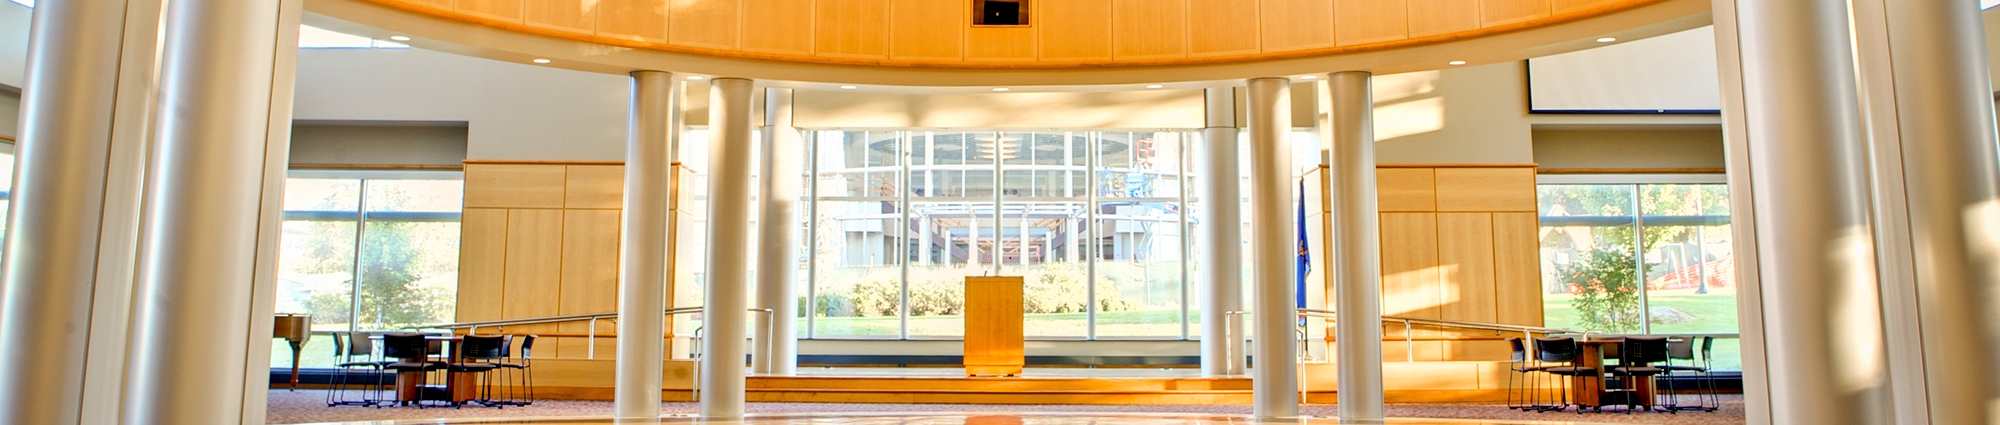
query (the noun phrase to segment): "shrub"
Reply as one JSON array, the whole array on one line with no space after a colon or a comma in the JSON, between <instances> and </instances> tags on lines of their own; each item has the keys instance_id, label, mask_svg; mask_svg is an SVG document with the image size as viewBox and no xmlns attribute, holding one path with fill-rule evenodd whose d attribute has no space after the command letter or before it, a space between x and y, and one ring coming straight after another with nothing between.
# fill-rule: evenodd
<instances>
[{"instance_id":1,"label":"shrub","mask_svg":"<svg viewBox=\"0 0 2000 425\"><path fill-rule=\"evenodd\" d=\"M1640 318L1638 303L1639 295L1632 251L1614 250L1593 250L1584 255L1582 260L1560 267L1558 275L1568 291L1575 295L1570 302L1579 315L1579 323L1588 330L1596 330L1612 333L1630 333L1638 331Z\"/></svg>"},{"instance_id":2,"label":"shrub","mask_svg":"<svg viewBox=\"0 0 2000 425\"><path fill-rule=\"evenodd\" d=\"M854 315L860 317L893 316L897 315L900 302L901 286L895 282L887 280L870 280L860 282L848 288L847 298L853 306Z\"/></svg>"},{"instance_id":3,"label":"shrub","mask_svg":"<svg viewBox=\"0 0 2000 425\"><path fill-rule=\"evenodd\" d=\"M961 281L929 280L921 280L911 283L909 298L911 316L956 315L963 314L965 303L965 292Z\"/></svg>"}]
</instances>

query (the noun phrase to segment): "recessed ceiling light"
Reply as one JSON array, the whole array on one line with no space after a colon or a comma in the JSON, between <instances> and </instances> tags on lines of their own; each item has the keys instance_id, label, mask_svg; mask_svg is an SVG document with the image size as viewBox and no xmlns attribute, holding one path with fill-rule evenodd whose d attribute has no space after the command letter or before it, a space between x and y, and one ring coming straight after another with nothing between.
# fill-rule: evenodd
<instances>
[{"instance_id":1,"label":"recessed ceiling light","mask_svg":"<svg viewBox=\"0 0 2000 425\"><path fill-rule=\"evenodd\" d=\"M395 35L388 38L391 40L400 42L409 41L412 39L410 37L401 35Z\"/></svg>"},{"instance_id":2,"label":"recessed ceiling light","mask_svg":"<svg viewBox=\"0 0 2000 425\"><path fill-rule=\"evenodd\" d=\"M1164 87L1163 85L1157 84L1151 84L1153 85L1149 85L1145 86L1145 88L1150 89L1159 89Z\"/></svg>"},{"instance_id":3,"label":"recessed ceiling light","mask_svg":"<svg viewBox=\"0 0 2000 425\"><path fill-rule=\"evenodd\" d=\"M1600 43L1608 43L1617 41L1616 37L1602 37L1595 40Z\"/></svg>"},{"instance_id":4,"label":"recessed ceiling light","mask_svg":"<svg viewBox=\"0 0 2000 425\"><path fill-rule=\"evenodd\" d=\"M538 64L547 64L551 63L551 60L547 59L536 58L538 59L533 59L532 62Z\"/></svg>"},{"instance_id":5,"label":"recessed ceiling light","mask_svg":"<svg viewBox=\"0 0 2000 425\"><path fill-rule=\"evenodd\" d=\"M1464 65L1468 62L1461 60L1454 60L1456 61L1451 61L1447 64L1454 66L1459 66Z\"/></svg>"},{"instance_id":6,"label":"recessed ceiling light","mask_svg":"<svg viewBox=\"0 0 2000 425\"><path fill-rule=\"evenodd\" d=\"M1314 75L1307 75L1299 77L1304 80L1315 80L1319 78L1318 76Z\"/></svg>"},{"instance_id":7,"label":"recessed ceiling light","mask_svg":"<svg viewBox=\"0 0 2000 425\"><path fill-rule=\"evenodd\" d=\"M702 80L706 78L702 76L689 76L686 80L697 81Z\"/></svg>"},{"instance_id":8,"label":"recessed ceiling light","mask_svg":"<svg viewBox=\"0 0 2000 425\"><path fill-rule=\"evenodd\" d=\"M997 92L1006 92L1010 90L1009 88L1001 87L999 88L993 88L992 91Z\"/></svg>"},{"instance_id":9,"label":"recessed ceiling light","mask_svg":"<svg viewBox=\"0 0 2000 425\"><path fill-rule=\"evenodd\" d=\"M841 89L846 90L853 90L858 88L857 86L849 85L843 85L838 87Z\"/></svg>"}]
</instances>

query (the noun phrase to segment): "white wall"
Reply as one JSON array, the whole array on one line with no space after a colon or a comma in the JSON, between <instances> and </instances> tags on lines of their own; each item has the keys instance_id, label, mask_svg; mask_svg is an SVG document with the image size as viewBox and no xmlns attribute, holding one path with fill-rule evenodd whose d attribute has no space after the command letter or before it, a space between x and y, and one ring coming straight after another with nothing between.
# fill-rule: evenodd
<instances>
[{"instance_id":1,"label":"white wall","mask_svg":"<svg viewBox=\"0 0 2000 425\"><path fill-rule=\"evenodd\" d=\"M623 160L629 81L626 77L501 62L414 49L379 50L357 49L304 49L299 57L295 119L303 121L357 120L362 121L455 121L467 123L469 140L465 155L469 159L549 160Z\"/></svg>"},{"instance_id":2,"label":"white wall","mask_svg":"<svg viewBox=\"0 0 2000 425\"><path fill-rule=\"evenodd\" d=\"M13 2L0 2L0 84L15 89L21 88L23 84L30 25L32 20L32 9Z\"/></svg>"},{"instance_id":3,"label":"white wall","mask_svg":"<svg viewBox=\"0 0 2000 425\"><path fill-rule=\"evenodd\" d=\"M1376 154L1379 164L1523 164L1533 162L1531 126L1527 114L1524 66L1520 61L1500 64L1378 76L1374 79Z\"/></svg>"}]
</instances>

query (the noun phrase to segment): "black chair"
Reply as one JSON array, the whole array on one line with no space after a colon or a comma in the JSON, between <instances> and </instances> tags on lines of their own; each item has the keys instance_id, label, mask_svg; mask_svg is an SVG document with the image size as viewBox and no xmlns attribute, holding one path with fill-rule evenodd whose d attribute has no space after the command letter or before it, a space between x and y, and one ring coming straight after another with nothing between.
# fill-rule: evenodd
<instances>
[{"instance_id":1,"label":"black chair","mask_svg":"<svg viewBox=\"0 0 2000 425\"><path fill-rule=\"evenodd\" d=\"M1577 366L1578 345L1574 339L1566 337L1556 337L1552 338L1535 338L1535 345L1538 361L1555 366L1546 366L1543 371L1552 375L1598 380L1601 389L1603 377L1602 373L1598 368ZM1563 383L1561 404L1533 406L1532 409L1539 412L1560 411L1567 409L1569 405L1567 384ZM1579 405L1577 412L1582 413L1584 408Z\"/></svg>"},{"instance_id":2,"label":"black chair","mask_svg":"<svg viewBox=\"0 0 2000 425\"><path fill-rule=\"evenodd\" d=\"M386 386L385 375L381 372L388 363L383 361L377 356L373 341L368 333L352 332L336 332L332 336L334 355L337 371L327 398L328 407L341 405L372 406L383 401L381 395ZM356 371L368 373L373 381L373 388L362 392L358 399L350 399L348 394L351 384L356 384Z\"/></svg>"},{"instance_id":3,"label":"black chair","mask_svg":"<svg viewBox=\"0 0 2000 425\"><path fill-rule=\"evenodd\" d=\"M1526 410L1538 405L1540 393L1538 382L1529 375L1545 371L1546 366L1542 366L1538 360L1530 356L1524 340L1520 338L1507 338L1511 350L1510 357L1510 370L1508 386L1508 399L1507 404L1510 409ZM1525 388L1526 394L1516 397L1516 381L1520 381ZM1525 403L1516 403L1517 399Z\"/></svg>"},{"instance_id":4,"label":"black chair","mask_svg":"<svg viewBox=\"0 0 2000 425\"><path fill-rule=\"evenodd\" d=\"M521 340L519 362L512 362L504 361L495 364L503 370L512 370L512 374L503 374L503 378L511 380L513 376L517 375L522 378L525 397L515 399L511 384L507 388L507 398L497 400L488 400L492 404L522 406L531 405L534 398L533 388L532 348L538 336L534 335L526 335ZM512 347L511 340L514 336L510 334L503 337L501 359L511 358L508 350Z\"/></svg>"},{"instance_id":5,"label":"black chair","mask_svg":"<svg viewBox=\"0 0 2000 425\"><path fill-rule=\"evenodd\" d=\"M428 374L433 371L444 370L447 366L446 362L432 359L431 343L422 333L391 333L383 335L383 358L392 359L382 368L397 373L407 373L412 372ZM419 399L418 400L400 401L396 404L414 404L423 407ZM420 384L418 392L422 392Z\"/></svg>"},{"instance_id":6,"label":"black chair","mask_svg":"<svg viewBox=\"0 0 2000 425\"><path fill-rule=\"evenodd\" d=\"M1707 357L1710 352L1714 338L1705 336L1680 338L1670 340L1667 347L1668 359L1660 368L1664 370L1673 386L1671 403L1668 408L1676 410L1692 410L1715 411L1719 406L1719 399ZM1672 379L1675 372L1687 372L1694 375L1697 380L1695 391L1697 404L1690 406L1680 404L1681 393L1688 391L1681 388L1683 379ZM1696 354L1696 340L1700 340L1700 358ZM1684 361L1684 364L1675 364L1676 361Z\"/></svg>"},{"instance_id":7,"label":"black chair","mask_svg":"<svg viewBox=\"0 0 2000 425\"><path fill-rule=\"evenodd\" d=\"M1651 365L1669 360L1668 347L1668 336L1633 336L1625 338L1620 350L1620 365L1610 369L1611 375L1620 377L1645 380L1649 387L1657 388L1657 376L1664 373L1664 369ZM1637 385L1629 385L1622 390L1628 414L1640 407ZM1653 399L1646 402L1646 406L1653 406L1657 404L1659 392L1654 390ZM1678 412L1673 409L1666 409L1670 412Z\"/></svg>"},{"instance_id":8,"label":"black chair","mask_svg":"<svg viewBox=\"0 0 2000 425\"><path fill-rule=\"evenodd\" d=\"M499 369L499 362L502 358L504 338L497 335L465 335L460 340L457 359L447 366L448 373L480 373L481 386L479 399L473 400L480 404L499 408L501 404L491 402L490 379L490 372ZM462 407L463 402L453 402L454 407Z\"/></svg>"}]
</instances>

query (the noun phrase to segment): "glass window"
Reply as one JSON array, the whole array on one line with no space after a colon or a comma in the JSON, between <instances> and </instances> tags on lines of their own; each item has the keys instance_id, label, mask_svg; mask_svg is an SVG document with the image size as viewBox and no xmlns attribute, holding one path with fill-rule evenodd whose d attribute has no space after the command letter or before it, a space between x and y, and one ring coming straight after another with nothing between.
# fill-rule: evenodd
<instances>
[{"instance_id":1,"label":"glass window","mask_svg":"<svg viewBox=\"0 0 2000 425\"><path fill-rule=\"evenodd\" d=\"M1547 327L1624 334L1726 334L1739 332L1738 323L1727 188L1720 184L1554 184L1539 186L1544 284L1545 323ZM1717 370L1741 369L1738 339L1718 339L1713 354Z\"/></svg>"},{"instance_id":2,"label":"glass window","mask_svg":"<svg viewBox=\"0 0 2000 425\"><path fill-rule=\"evenodd\" d=\"M1024 276L1025 336L1055 339L1105 337L1185 338L1186 219L1181 212L1185 188L1184 133L1164 132L1018 131L916 131L814 131L812 217L806 224L812 236L812 336L822 338L858 337L947 338L963 336L964 276L997 274Z\"/></svg>"},{"instance_id":3,"label":"glass window","mask_svg":"<svg viewBox=\"0 0 2000 425\"><path fill-rule=\"evenodd\" d=\"M897 337L902 331L904 282L902 253L906 229L899 190L903 187L901 157L904 141L900 132L824 132L813 136L815 172L812 183L817 189L816 204L811 205L811 259L817 266L812 269L812 335L839 337Z\"/></svg>"},{"instance_id":4,"label":"glass window","mask_svg":"<svg viewBox=\"0 0 2000 425\"><path fill-rule=\"evenodd\" d=\"M447 322L454 317L463 184L461 179L289 178L286 187L276 312L312 314L314 331L377 330L399 329L414 325ZM330 367L334 362L331 337L314 337L302 351L301 366ZM290 349L279 343L273 347L273 366L290 366Z\"/></svg>"}]
</instances>

